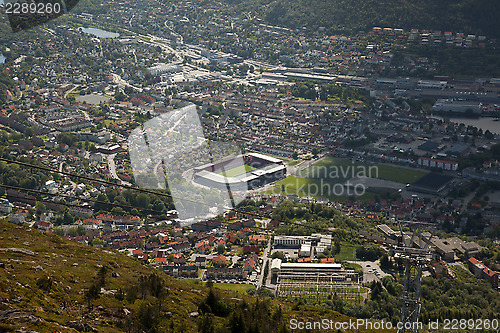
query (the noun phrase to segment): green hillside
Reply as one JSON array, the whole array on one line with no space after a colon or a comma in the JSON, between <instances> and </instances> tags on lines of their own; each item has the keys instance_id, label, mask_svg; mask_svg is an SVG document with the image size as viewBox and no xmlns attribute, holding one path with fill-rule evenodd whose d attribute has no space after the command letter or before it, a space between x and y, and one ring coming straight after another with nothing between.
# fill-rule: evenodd
<instances>
[{"instance_id":1,"label":"green hillside","mask_svg":"<svg viewBox=\"0 0 500 333\"><path fill-rule=\"evenodd\" d=\"M242 294L240 290L220 290L215 288L211 291L206 285L196 280L179 280L168 277L159 271L144 265L132 258L118 252L87 246L28 228L0 221L0 332L32 331L39 332L141 332L289 332L288 325L291 318L314 321L326 318L336 321L349 321L348 317L331 310L315 308L290 302L280 302L268 298L259 298Z\"/></svg>"},{"instance_id":2,"label":"green hillside","mask_svg":"<svg viewBox=\"0 0 500 333\"><path fill-rule=\"evenodd\" d=\"M296 28L312 28L322 26L332 33L337 32L353 32L370 29L375 26L411 29L411 28L458 31L472 33L483 34L497 38L500 34L500 23L497 18L500 13L500 2L493 0L444 0L440 1L428 0L411 1L403 0L277 0L269 5L266 18L269 23Z\"/></svg>"}]
</instances>

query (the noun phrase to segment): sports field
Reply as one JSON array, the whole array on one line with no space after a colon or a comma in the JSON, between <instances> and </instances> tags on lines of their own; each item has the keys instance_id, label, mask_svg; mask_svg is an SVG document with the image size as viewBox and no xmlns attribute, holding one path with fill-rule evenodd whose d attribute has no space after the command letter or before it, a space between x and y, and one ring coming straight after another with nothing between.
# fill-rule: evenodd
<instances>
[{"instance_id":1,"label":"sports field","mask_svg":"<svg viewBox=\"0 0 500 333\"><path fill-rule=\"evenodd\" d=\"M427 174L428 172L383 164L373 164L354 161L346 159L328 157L301 171L300 176L306 178L318 180L323 180L324 182L341 183L345 181L359 176L382 179L406 184L415 182Z\"/></svg>"},{"instance_id":2,"label":"sports field","mask_svg":"<svg viewBox=\"0 0 500 333\"><path fill-rule=\"evenodd\" d=\"M234 177L256 169L256 168L249 165L243 164L245 165L240 165L231 169L220 172L217 174L227 177Z\"/></svg>"},{"instance_id":3,"label":"sports field","mask_svg":"<svg viewBox=\"0 0 500 333\"><path fill-rule=\"evenodd\" d=\"M296 195L300 197L309 196L317 199L322 198L326 198L332 201L344 201L348 199L348 197L344 195L335 195L335 193L343 193L340 183L336 186L323 180L323 181L308 179L294 176L290 176L275 183L274 189L266 192L266 193L271 194L292 195ZM374 193L367 192L356 199L361 200L368 200L374 197Z\"/></svg>"}]
</instances>

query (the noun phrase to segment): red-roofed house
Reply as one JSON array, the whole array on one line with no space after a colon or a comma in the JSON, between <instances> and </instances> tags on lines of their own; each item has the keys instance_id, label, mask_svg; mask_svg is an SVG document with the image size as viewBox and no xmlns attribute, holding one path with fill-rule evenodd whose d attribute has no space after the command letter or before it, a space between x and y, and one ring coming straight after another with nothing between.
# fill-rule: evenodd
<instances>
[{"instance_id":1,"label":"red-roofed house","mask_svg":"<svg viewBox=\"0 0 500 333\"><path fill-rule=\"evenodd\" d=\"M215 267L216 266L222 267L226 266L227 261L225 256L221 255L217 255L212 258L212 261Z\"/></svg>"},{"instance_id":2,"label":"red-roofed house","mask_svg":"<svg viewBox=\"0 0 500 333\"><path fill-rule=\"evenodd\" d=\"M47 231L50 229L51 229L55 226L52 223L48 222L41 221L37 221L35 226L38 230Z\"/></svg>"},{"instance_id":3,"label":"red-roofed house","mask_svg":"<svg viewBox=\"0 0 500 333\"><path fill-rule=\"evenodd\" d=\"M256 263L254 259L250 258L246 260L243 267L243 270L248 271L252 271L256 270Z\"/></svg>"},{"instance_id":4,"label":"red-roofed house","mask_svg":"<svg viewBox=\"0 0 500 333\"><path fill-rule=\"evenodd\" d=\"M201 242L197 242L195 246L197 250L201 253L205 253L209 251L211 247L210 246L207 241L203 241Z\"/></svg>"},{"instance_id":5,"label":"red-roofed house","mask_svg":"<svg viewBox=\"0 0 500 333\"><path fill-rule=\"evenodd\" d=\"M249 237L249 241L251 244L255 244L264 243L266 239L265 240L265 235L262 235L258 234L256 235L250 235Z\"/></svg>"},{"instance_id":6,"label":"red-roofed house","mask_svg":"<svg viewBox=\"0 0 500 333\"><path fill-rule=\"evenodd\" d=\"M135 249L133 250L132 251L132 256L136 257L143 254L143 250L141 249Z\"/></svg>"},{"instance_id":7,"label":"red-roofed house","mask_svg":"<svg viewBox=\"0 0 500 333\"><path fill-rule=\"evenodd\" d=\"M477 278L481 278L489 282L495 289L498 288L499 277L497 273L493 271L485 265L480 261L473 257L469 258L468 263L469 268L474 274Z\"/></svg>"},{"instance_id":8,"label":"red-roofed house","mask_svg":"<svg viewBox=\"0 0 500 333\"><path fill-rule=\"evenodd\" d=\"M260 251L260 250L259 246L251 245L245 245L247 246L243 246L243 254L253 253L257 253L257 255Z\"/></svg>"}]
</instances>

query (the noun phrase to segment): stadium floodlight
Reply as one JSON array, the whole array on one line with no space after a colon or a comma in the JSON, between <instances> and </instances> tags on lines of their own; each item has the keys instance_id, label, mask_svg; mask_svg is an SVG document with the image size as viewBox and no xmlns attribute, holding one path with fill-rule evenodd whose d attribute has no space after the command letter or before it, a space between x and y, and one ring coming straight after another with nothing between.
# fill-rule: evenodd
<instances>
[{"instance_id":1,"label":"stadium floodlight","mask_svg":"<svg viewBox=\"0 0 500 333\"><path fill-rule=\"evenodd\" d=\"M75 7L79 0L0 0L0 1L4 3L4 10L8 17L11 28L13 32L17 32L29 29L36 26L43 24L55 19L68 12Z\"/></svg>"},{"instance_id":2,"label":"stadium floodlight","mask_svg":"<svg viewBox=\"0 0 500 333\"><path fill-rule=\"evenodd\" d=\"M168 189L171 194L180 219L193 222L206 219L233 208L244 199L247 191L247 184L243 181L235 181L233 177L228 177L228 171L238 168L244 168L244 161L239 148L236 144L210 141L205 138L198 114L195 105L190 105L158 116L148 121L141 126L132 131L128 139L128 146L132 170L137 186L148 189ZM195 181L197 175L204 172L215 178L214 182L206 184Z\"/></svg>"}]
</instances>

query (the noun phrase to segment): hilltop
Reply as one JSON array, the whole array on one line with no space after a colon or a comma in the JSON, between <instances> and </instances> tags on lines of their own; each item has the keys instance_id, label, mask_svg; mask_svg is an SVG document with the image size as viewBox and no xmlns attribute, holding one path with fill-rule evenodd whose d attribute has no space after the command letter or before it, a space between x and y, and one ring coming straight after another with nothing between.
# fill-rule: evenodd
<instances>
[{"instance_id":1,"label":"hilltop","mask_svg":"<svg viewBox=\"0 0 500 333\"><path fill-rule=\"evenodd\" d=\"M409 29L415 28L448 31L455 31L468 32L487 35L491 37L498 37L500 33L500 23L497 19L500 9L500 2L490 0L464 0L454 1L446 0L442 1L424 0L416 1L394 0L333 0L329 1L319 0L277 0L266 7L266 19L269 23L298 29L325 27L329 33L342 32L357 32L361 30L365 31L375 26Z\"/></svg>"},{"instance_id":2,"label":"hilltop","mask_svg":"<svg viewBox=\"0 0 500 333\"><path fill-rule=\"evenodd\" d=\"M0 332L32 331L37 332L74 332L78 331L99 332L194 332L245 332L250 330L264 332L286 332L290 318L313 320L325 318L347 322L350 318L331 310L313 308L297 303L277 301L214 288L212 292L206 285L198 281L173 279L154 269L143 265L134 259L118 252L88 246L0 220Z\"/></svg>"}]
</instances>

